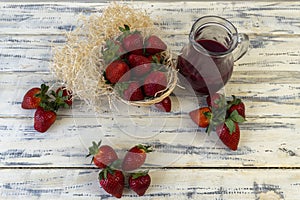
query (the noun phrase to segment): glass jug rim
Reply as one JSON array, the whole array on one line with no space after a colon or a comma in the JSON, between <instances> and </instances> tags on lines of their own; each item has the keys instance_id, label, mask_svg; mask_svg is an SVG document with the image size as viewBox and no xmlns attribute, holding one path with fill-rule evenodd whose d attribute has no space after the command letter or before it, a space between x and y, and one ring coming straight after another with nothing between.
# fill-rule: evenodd
<instances>
[{"instance_id":1,"label":"glass jug rim","mask_svg":"<svg viewBox=\"0 0 300 200\"><path fill-rule=\"evenodd\" d=\"M237 47L238 43L238 31L237 29L231 22L224 18L216 15L207 15L197 19L193 24L189 34L189 40L196 49L196 50L209 56L225 56L229 54ZM210 51L206 49L198 43L195 39L195 35L199 29L200 28L209 24L213 24L221 26L229 32L231 33L233 42L228 49L228 50L221 52L216 52ZM200 26L197 24L204 20L209 20L207 19L215 20L217 21L209 21L204 23ZM221 24L222 21L225 24ZM231 28L234 31L230 31Z\"/></svg>"}]
</instances>

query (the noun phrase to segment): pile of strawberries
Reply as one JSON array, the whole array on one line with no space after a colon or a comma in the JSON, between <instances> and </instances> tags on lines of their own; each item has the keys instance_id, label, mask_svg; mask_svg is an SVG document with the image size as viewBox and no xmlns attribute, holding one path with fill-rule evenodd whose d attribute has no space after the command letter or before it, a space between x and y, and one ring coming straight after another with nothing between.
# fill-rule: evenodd
<instances>
[{"instance_id":1,"label":"pile of strawberries","mask_svg":"<svg viewBox=\"0 0 300 200\"><path fill-rule=\"evenodd\" d=\"M239 123L245 122L245 106L241 99L239 99L232 95L233 99L229 101L226 101L225 96L216 92L215 94L207 96L206 100L207 106L199 108L189 112L191 118L199 127L206 128L206 132L210 133L214 128L216 132L220 139L226 146L232 150L237 150L240 138L240 132Z\"/></svg>"},{"instance_id":2,"label":"pile of strawberries","mask_svg":"<svg viewBox=\"0 0 300 200\"><path fill-rule=\"evenodd\" d=\"M131 31L128 25L124 25L124 28L120 27L122 34L115 39L106 41L106 44L102 51L103 58L106 65L104 76L108 83L113 85L115 89L122 98L128 101L139 101L159 96L167 87L168 81L166 74L167 69L162 63L163 59L162 52L167 51L167 46L157 35L151 35L146 38L143 37L140 31ZM162 106L164 111L169 111L168 107Z\"/></svg>"},{"instance_id":3,"label":"pile of strawberries","mask_svg":"<svg viewBox=\"0 0 300 200\"><path fill-rule=\"evenodd\" d=\"M49 86L43 84L39 87L35 87L28 90L25 94L22 101L21 106L24 109L36 109L34 116L34 129L39 132L46 132L52 125L56 120L57 113L58 109L63 108L70 108L72 105L72 93L64 87L60 87L55 91L49 91Z\"/></svg>"},{"instance_id":4,"label":"pile of strawberries","mask_svg":"<svg viewBox=\"0 0 300 200\"><path fill-rule=\"evenodd\" d=\"M101 145L101 140L99 143L93 142L92 146L89 149L89 154L86 156L93 156L92 161L98 168L102 169L99 174L99 181L102 188L108 193L112 195L117 198L121 198L125 187L125 183L128 183L128 187L140 196L143 196L149 187L151 182L151 178L147 171L142 171L136 172L144 163L146 159L147 153L152 151L152 147L139 144L134 146L128 150L123 159L119 159L117 153L111 146L107 145Z\"/></svg>"}]
</instances>

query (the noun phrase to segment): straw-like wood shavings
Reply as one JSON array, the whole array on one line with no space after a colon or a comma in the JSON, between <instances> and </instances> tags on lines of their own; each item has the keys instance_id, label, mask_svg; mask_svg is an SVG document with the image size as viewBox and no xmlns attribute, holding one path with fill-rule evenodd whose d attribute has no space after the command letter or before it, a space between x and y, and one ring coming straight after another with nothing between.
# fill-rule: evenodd
<instances>
[{"instance_id":1,"label":"straw-like wood shavings","mask_svg":"<svg viewBox=\"0 0 300 200\"><path fill-rule=\"evenodd\" d=\"M158 30L154 26L154 22L145 11L138 11L125 5L121 5L114 3L104 10L102 14L94 14L88 17L80 16L80 25L73 31L66 34L67 40L66 44L61 47L55 47L54 50L53 64L51 69L57 77L69 90L73 91L74 96L79 98L97 110L96 107L101 106L101 97L111 95L113 90L112 86L105 83L103 72L106 67L101 57L101 52L106 40L114 38L121 34L119 27L124 27L124 24L128 25L131 30L140 29L144 31L143 35L148 35L147 31L153 32ZM165 64L171 65L168 59Z\"/></svg>"}]
</instances>

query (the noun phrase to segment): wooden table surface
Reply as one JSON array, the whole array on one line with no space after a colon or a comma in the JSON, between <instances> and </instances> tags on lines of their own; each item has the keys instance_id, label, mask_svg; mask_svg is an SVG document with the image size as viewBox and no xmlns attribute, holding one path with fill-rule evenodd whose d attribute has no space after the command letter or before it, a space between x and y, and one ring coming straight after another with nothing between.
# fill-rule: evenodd
<instances>
[{"instance_id":1,"label":"wooden table surface","mask_svg":"<svg viewBox=\"0 0 300 200\"><path fill-rule=\"evenodd\" d=\"M242 32L250 36L250 48L244 57L236 62L232 78L225 88L226 95L235 95L243 99L246 105L247 121L241 125L241 139L238 151L229 151L214 134L207 136L202 129L197 129L188 116L188 112L194 105L187 107L189 98L183 98L186 102L179 107L174 107L171 113L152 112L153 108L149 112L143 108L138 108L143 115L131 115L128 122L128 112L117 112L105 106L100 117L96 117L76 100L72 109L59 112L57 122L45 133L37 133L33 128L33 110L21 110L22 97L29 88L39 86L42 82L53 83L54 78L49 69L49 64L52 57L50 44L63 44L65 40L64 33L75 27L80 14L87 15L101 13L110 3L100 1L56 2L46 1L20 1L16 2L4 1L0 3L0 180L0 199L114 199L100 188L97 178L99 170L90 164L90 159L85 157L89 143L93 140L102 139L105 143L113 145L121 153L136 142L150 139L158 150L152 153L143 168L150 169L152 184L144 197L138 197L126 188L123 199L185 199L244 200L273 199L300 200L300 180L300 41L300 1L257 1L253 2L231 1L185 1L164 2L150 1L127 2L131 7L147 10L151 17L161 17L160 26L172 36L169 41L170 47L174 52L178 53L187 40L191 24L199 17L206 15L217 15L227 18ZM131 140L131 132L149 130L146 138L135 138ZM147 127L133 129L132 124L143 124Z\"/></svg>"}]
</instances>

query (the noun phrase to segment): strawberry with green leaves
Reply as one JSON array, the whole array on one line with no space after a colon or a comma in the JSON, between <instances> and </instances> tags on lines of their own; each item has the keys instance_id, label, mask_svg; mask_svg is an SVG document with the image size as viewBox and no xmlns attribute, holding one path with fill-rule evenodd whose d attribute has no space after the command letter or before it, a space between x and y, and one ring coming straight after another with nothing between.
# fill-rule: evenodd
<instances>
[{"instance_id":1,"label":"strawberry with green leaves","mask_svg":"<svg viewBox=\"0 0 300 200\"><path fill-rule=\"evenodd\" d=\"M233 111L225 121L224 123L219 124L216 128L216 132L220 139L226 146L232 150L237 150L240 137L240 134L239 123L243 123L245 120L238 112L236 109L235 111Z\"/></svg>"},{"instance_id":2,"label":"strawberry with green leaves","mask_svg":"<svg viewBox=\"0 0 300 200\"><path fill-rule=\"evenodd\" d=\"M240 115L244 118L246 117L245 112L245 106L241 99L237 98L233 95L232 94L233 100L229 101L228 104L228 108L227 112L229 115L234 111L236 110L239 114Z\"/></svg>"},{"instance_id":3,"label":"strawberry with green leaves","mask_svg":"<svg viewBox=\"0 0 300 200\"><path fill-rule=\"evenodd\" d=\"M101 145L101 141L97 142L99 143L93 142L91 147L89 147L89 154L86 156L93 156L92 161L95 165L101 169L105 168L110 165L115 161L118 160L118 157L115 151L111 146L107 145Z\"/></svg>"},{"instance_id":4,"label":"strawberry with green leaves","mask_svg":"<svg viewBox=\"0 0 300 200\"><path fill-rule=\"evenodd\" d=\"M66 89L66 87L62 86L63 87L59 87L56 91L56 94L59 96L64 97L66 98L65 103L70 107L72 106L73 102L72 97L72 93L71 91Z\"/></svg>"},{"instance_id":5,"label":"strawberry with green leaves","mask_svg":"<svg viewBox=\"0 0 300 200\"><path fill-rule=\"evenodd\" d=\"M151 183L151 178L147 171L143 172L140 172L132 174L130 174L128 181L130 189L131 189L137 194L140 196L143 196L149 187Z\"/></svg>"},{"instance_id":6,"label":"strawberry with green leaves","mask_svg":"<svg viewBox=\"0 0 300 200\"><path fill-rule=\"evenodd\" d=\"M106 63L110 63L116 60L123 58L126 53L122 45L119 41L113 40L107 40L104 49L102 51L103 58L105 62Z\"/></svg>"},{"instance_id":7,"label":"strawberry with green leaves","mask_svg":"<svg viewBox=\"0 0 300 200\"><path fill-rule=\"evenodd\" d=\"M41 100L37 109L35 112L34 117L34 129L38 131L39 132L46 132L52 125L56 120L56 113L60 107L69 107L67 103L65 101L69 98L65 96L64 97L62 92L57 93L53 91L48 92L49 87L42 83L41 88L41 93L36 94L36 96L40 98Z\"/></svg>"},{"instance_id":8,"label":"strawberry with green leaves","mask_svg":"<svg viewBox=\"0 0 300 200\"><path fill-rule=\"evenodd\" d=\"M212 117L212 113L210 108L208 107L202 107L200 108L199 108L189 112L189 115L191 119L192 119L194 123L196 123L199 127L206 128L209 126Z\"/></svg>"},{"instance_id":9,"label":"strawberry with green leaves","mask_svg":"<svg viewBox=\"0 0 300 200\"><path fill-rule=\"evenodd\" d=\"M108 193L112 195L117 198L121 198L122 196L125 185L125 178L123 173L121 172L123 171L113 169L109 167L104 168L99 174L99 181L102 188Z\"/></svg>"},{"instance_id":10,"label":"strawberry with green leaves","mask_svg":"<svg viewBox=\"0 0 300 200\"><path fill-rule=\"evenodd\" d=\"M126 154L123 160L122 165L122 169L125 171L132 171L137 169L143 165L145 161L147 156L146 154L150 152L152 152L152 150L151 146L147 146L140 144L131 148Z\"/></svg>"},{"instance_id":11,"label":"strawberry with green leaves","mask_svg":"<svg viewBox=\"0 0 300 200\"><path fill-rule=\"evenodd\" d=\"M47 94L49 87L44 84L42 84L40 88L36 87L32 88L26 92L24 96L22 101L21 106L24 109L34 109L38 108L43 98L43 101L48 100L49 96Z\"/></svg>"},{"instance_id":12,"label":"strawberry with green leaves","mask_svg":"<svg viewBox=\"0 0 300 200\"><path fill-rule=\"evenodd\" d=\"M138 55L143 55L144 51L144 46L143 37L139 31L131 31L128 25L124 25L124 29L123 27L119 27L120 31L123 32L123 36L122 34L119 38L121 41L124 49L128 52Z\"/></svg>"}]
</instances>

